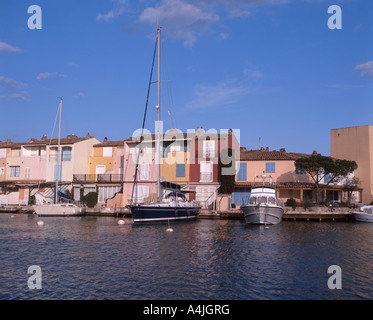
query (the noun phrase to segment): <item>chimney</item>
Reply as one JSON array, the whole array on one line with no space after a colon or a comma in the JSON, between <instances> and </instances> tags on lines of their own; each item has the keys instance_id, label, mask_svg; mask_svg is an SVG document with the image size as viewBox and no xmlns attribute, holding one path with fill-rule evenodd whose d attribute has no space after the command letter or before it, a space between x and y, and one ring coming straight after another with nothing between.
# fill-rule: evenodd
<instances>
[{"instance_id":1,"label":"chimney","mask_svg":"<svg viewBox=\"0 0 373 320\"><path fill-rule=\"evenodd\" d=\"M105 137L103 143L107 143L108 139L109 138Z\"/></svg>"},{"instance_id":2,"label":"chimney","mask_svg":"<svg viewBox=\"0 0 373 320\"><path fill-rule=\"evenodd\" d=\"M86 137L87 139L92 137L90 135L88 131Z\"/></svg>"},{"instance_id":3,"label":"chimney","mask_svg":"<svg viewBox=\"0 0 373 320\"><path fill-rule=\"evenodd\" d=\"M6 144L11 144L12 143L11 139L7 139L6 142Z\"/></svg>"},{"instance_id":4,"label":"chimney","mask_svg":"<svg viewBox=\"0 0 373 320\"><path fill-rule=\"evenodd\" d=\"M317 155L318 154L316 150L315 149L312 153L312 155Z\"/></svg>"},{"instance_id":5,"label":"chimney","mask_svg":"<svg viewBox=\"0 0 373 320\"><path fill-rule=\"evenodd\" d=\"M286 152L285 148L281 148L280 151L281 153L285 153Z\"/></svg>"},{"instance_id":6,"label":"chimney","mask_svg":"<svg viewBox=\"0 0 373 320\"><path fill-rule=\"evenodd\" d=\"M47 140L47 137L44 133L41 139L43 141Z\"/></svg>"}]
</instances>

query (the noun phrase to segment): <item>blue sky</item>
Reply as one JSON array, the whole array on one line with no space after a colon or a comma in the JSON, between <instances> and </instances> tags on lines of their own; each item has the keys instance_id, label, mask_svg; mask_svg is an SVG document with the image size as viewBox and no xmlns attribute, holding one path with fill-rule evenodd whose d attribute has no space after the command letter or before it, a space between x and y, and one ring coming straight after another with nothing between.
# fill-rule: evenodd
<instances>
[{"instance_id":1,"label":"blue sky","mask_svg":"<svg viewBox=\"0 0 373 320\"><path fill-rule=\"evenodd\" d=\"M315 149L325 155L330 155L330 129L369 124L373 119L373 2L369 0L198 0L142 0L42 1L3 0L0 9L0 109L1 113L0 140L27 141L32 137L40 139L43 134L51 136L60 96L64 97L62 135L73 134L84 136L88 132L99 139L120 140L130 137L141 125L144 110L157 24L162 25L163 66L162 79L170 81L162 83L162 116L165 130L175 127L183 131L201 126L205 129L240 129L240 144L249 149L259 148L259 136L263 146L278 150L285 147L287 151L310 153ZM42 10L42 29L29 30L27 9L31 4L39 5ZM328 29L327 22L329 18L328 7L337 4L342 9L342 29ZM154 132L156 88L153 84L146 128Z\"/></svg>"}]
</instances>

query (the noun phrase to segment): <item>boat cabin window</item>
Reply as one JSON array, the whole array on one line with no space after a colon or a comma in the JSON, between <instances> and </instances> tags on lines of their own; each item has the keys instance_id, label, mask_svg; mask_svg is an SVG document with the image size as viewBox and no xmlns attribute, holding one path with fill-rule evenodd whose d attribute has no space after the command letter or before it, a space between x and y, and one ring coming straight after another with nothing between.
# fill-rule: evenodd
<instances>
[{"instance_id":1,"label":"boat cabin window","mask_svg":"<svg viewBox=\"0 0 373 320\"><path fill-rule=\"evenodd\" d=\"M262 203L266 204L267 202L267 197L263 196L259 196L261 197L258 197L258 204L262 204Z\"/></svg>"},{"instance_id":2,"label":"boat cabin window","mask_svg":"<svg viewBox=\"0 0 373 320\"><path fill-rule=\"evenodd\" d=\"M168 194L165 197L165 199L168 199L172 200L176 198L177 200L181 201L185 201L187 200L184 194L179 192L172 192Z\"/></svg>"},{"instance_id":3,"label":"boat cabin window","mask_svg":"<svg viewBox=\"0 0 373 320\"><path fill-rule=\"evenodd\" d=\"M268 197L268 204L276 204L276 201L274 197Z\"/></svg>"},{"instance_id":4,"label":"boat cabin window","mask_svg":"<svg viewBox=\"0 0 373 320\"><path fill-rule=\"evenodd\" d=\"M256 204L256 197L250 197L249 202L249 204Z\"/></svg>"}]
</instances>

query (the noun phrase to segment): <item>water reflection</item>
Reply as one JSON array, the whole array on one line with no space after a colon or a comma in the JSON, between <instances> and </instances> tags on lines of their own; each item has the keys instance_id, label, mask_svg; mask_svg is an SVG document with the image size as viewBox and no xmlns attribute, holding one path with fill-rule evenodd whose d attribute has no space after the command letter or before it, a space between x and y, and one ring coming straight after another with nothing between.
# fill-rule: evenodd
<instances>
[{"instance_id":1,"label":"water reflection","mask_svg":"<svg viewBox=\"0 0 373 320\"><path fill-rule=\"evenodd\" d=\"M172 224L173 232L166 232L167 224L133 225L131 219L125 219L125 225L118 225L116 218L104 217L44 218L44 226L37 226L37 216L1 214L0 219L0 271L0 299L7 299L372 299L373 272L372 268L373 224L347 223L321 223L285 222L267 229L262 226L248 226L241 221L207 220ZM27 267L36 264L42 268L43 290L29 290L27 286ZM327 288L328 267L334 264L339 265L343 271L342 290L331 290Z\"/></svg>"}]
</instances>

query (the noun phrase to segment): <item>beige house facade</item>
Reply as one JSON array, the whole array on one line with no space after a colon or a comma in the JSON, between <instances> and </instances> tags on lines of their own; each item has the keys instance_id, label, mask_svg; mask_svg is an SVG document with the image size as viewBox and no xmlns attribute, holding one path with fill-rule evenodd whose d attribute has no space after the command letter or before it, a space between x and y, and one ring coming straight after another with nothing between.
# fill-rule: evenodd
<instances>
[{"instance_id":1,"label":"beige house facade","mask_svg":"<svg viewBox=\"0 0 373 320\"><path fill-rule=\"evenodd\" d=\"M361 182L360 186L363 190L362 195L362 202L365 204L369 204L373 199L373 125L366 125L362 126L358 126L335 129L331 129L331 156L337 158L355 161L359 166L355 172L355 177L359 178Z\"/></svg>"}]
</instances>

